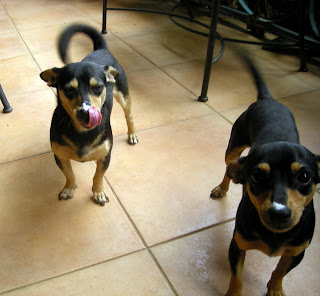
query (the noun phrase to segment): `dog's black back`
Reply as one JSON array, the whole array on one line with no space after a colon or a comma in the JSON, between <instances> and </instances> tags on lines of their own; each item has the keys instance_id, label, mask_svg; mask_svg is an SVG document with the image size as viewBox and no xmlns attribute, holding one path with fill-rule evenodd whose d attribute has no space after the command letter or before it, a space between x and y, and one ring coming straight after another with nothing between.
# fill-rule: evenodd
<instances>
[{"instance_id":1,"label":"dog's black back","mask_svg":"<svg viewBox=\"0 0 320 296\"><path fill-rule=\"evenodd\" d=\"M258 97L256 102L250 105L248 109L239 117L233 127L233 128L237 128L237 137L242 143L240 144L249 146L260 145L266 143L281 141L295 143L299 143L299 137L294 118L290 110L285 106L273 99L271 95L268 87L258 71L250 59L243 57L243 58L255 81L258 93ZM241 133L240 140L239 137L239 133Z\"/></svg>"}]
</instances>

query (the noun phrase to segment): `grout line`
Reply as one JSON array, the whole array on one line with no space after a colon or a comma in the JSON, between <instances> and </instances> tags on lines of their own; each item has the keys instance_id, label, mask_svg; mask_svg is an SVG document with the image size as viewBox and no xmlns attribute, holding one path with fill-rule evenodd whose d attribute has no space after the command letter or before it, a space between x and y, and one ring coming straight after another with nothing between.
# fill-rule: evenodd
<instances>
[{"instance_id":1,"label":"grout line","mask_svg":"<svg viewBox=\"0 0 320 296\"><path fill-rule=\"evenodd\" d=\"M224 221L216 223L216 224L209 225L200 229L195 230L170 239L155 244L150 246L149 249L156 247L173 242L196 234L201 233L210 229L212 229L235 221L235 217Z\"/></svg>"},{"instance_id":2,"label":"grout line","mask_svg":"<svg viewBox=\"0 0 320 296\"><path fill-rule=\"evenodd\" d=\"M49 152L44 152L34 155L32 155L24 157L17 159L11 160L6 162L0 163L0 166L9 164L24 160L33 158L41 156L52 153L52 151L47 151Z\"/></svg>"},{"instance_id":3,"label":"grout line","mask_svg":"<svg viewBox=\"0 0 320 296\"><path fill-rule=\"evenodd\" d=\"M111 190L117 201L120 206L121 209L125 215L135 232L138 236L144 247L147 251L153 262L154 263L164 279L166 283L172 292L175 296L178 296L172 284L167 276L162 269L151 251L142 235L127 211L118 196L113 188L105 176L104 177L104 178Z\"/></svg>"},{"instance_id":4,"label":"grout line","mask_svg":"<svg viewBox=\"0 0 320 296\"><path fill-rule=\"evenodd\" d=\"M11 18L4 5L3 6L4 10L6 14L10 20L15 29L21 40L24 44L32 58L40 71L41 71L40 67L36 61L33 55L33 54L30 49L27 45L25 41L17 27Z\"/></svg>"},{"instance_id":5,"label":"grout line","mask_svg":"<svg viewBox=\"0 0 320 296\"><path fill-rule=\"evenodd\" d=\"M136 52L148 61L156 68L158 69L167 76L169 77L184 89L193 96L197 99L197 95L188 89L181 83L172 76L169 74L162 68L160 68L165 66L160 66L156 64L144 55L139 51L130 45L124 40L117 36L111 32L114 35L121 41L127 45L130 48ZM216 112L217 112L214 108L207 104L206 104L209 108ZM192 62L198 60L196 59L194 60L193 60L182 62L183 63ZM129 72L132 73L134 72ZM147 70L146 68L145 70ZM199 92L200 94L200 91Z\"/></svg>"},{"instance_id":6,"label":"grout line","mask_svg":"<svg viewBox=\"0 0 320 296\"><path fill-rule=\"evenodd\" d=\"M193 117L182 119L179 120L166 123L160 124L153 126L142 128L137 130L137 133L146 131L158 128L160 128L168 126L172 126L172 125L188 121L204 117L206 117L214 115L219 115L219 113L207 113L209 114L198 115ZM113 136L114 139L117 138L127 135L127 133L125 132Z\"/></svg>"},{"instance_id":7,"label":"grout line","mask_svg":"<svg viewBox=\"0 0 320 296\"><path fill-rule=\"evenodd\" d=\"M176 290L158 261L152 252L151 248L166 244L171 242L185 238L191 236L195 234L200 233L212 228L218 227L225 224L229 223L235 220L235 218L233 218L199 229L195 230L173 238L148 246L143 236L125 208L112 186L105 176L104 178L107 183L125 215L134 229L136 233L140 239L149 255L159 271L165 280L168 286L174 295L179 296Z\"/></svg>"},{"instance_id":8,"label":"grout line","mask_svg":"<svg viewBox=\"0 0 320 296\"><path fill-rule=\"evenodd\" d=\"M19 290L20 290L33 286L46 282L62 277L78 272L97 266L108 263L114 261L118 259L121 259L140 252L145 251L142 249L140 249L121 255L102 261L86 266L67 272L58 274L59 275L54 276L44 279L27 284L23 285L7 290L0 292L0 296L1 295Z\"/></svg>"},{"instance_id":9,"label":"grout line","mask_svg":"<svg viewBox=\"0 0 320 296\"><path fill-rule=\"evenodd\" d=\"M137 227L131 218L129 214L126 210L119 198L112 186L109 182L105 176L104 175L104 179L107 183L112 193L115 197L121 209L125 215L131 225L138 236L145 249L149 248L148 247L148 246L144 239L142 235L139 231Z\"/></svg>"},{"instance_id":10,"label":"grout line","mask_svg":"<svg viewBox=\"0 0 320 296\"><path fill-rule=\"evenodd\" d=\"M165 272L162 268L161 266L152 252L150 248L149 247L147 251L151 259L158 269L168 286L172 293L176 296L178 296L178 294L176 290L171 282Z\"/></svg>"}]
</instances>

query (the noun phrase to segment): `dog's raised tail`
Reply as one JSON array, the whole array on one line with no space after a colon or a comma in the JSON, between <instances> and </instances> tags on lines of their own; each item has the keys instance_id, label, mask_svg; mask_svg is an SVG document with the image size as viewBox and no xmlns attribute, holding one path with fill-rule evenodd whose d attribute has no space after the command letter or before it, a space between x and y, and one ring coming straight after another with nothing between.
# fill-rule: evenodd
<instances>
[{"instance_id":1,"label":"dog's raised tail","mask_svg":"<svg viewBox=\"0 0 320 296\"><path fill-rule=\"evenodd\" d=\"M62 61L66 64L68 59L67 51L68 45L72 37L77 33L83 33L90 37L92 39L94 47L94 52L95 50L104 49L108 49L107 44L105 40L99 31L94 28L87 25L70 25L61 33L58 39L58 52L60 57Z\"/></svg>"},{"instance_id":2,"label":"dog's raised tail","mask_svg":"<svg viewBox=\"0 0 320 296\"><path fill-rule=\"evenodd\" d=\"M266 83L264 79L262 77L260 73L252 61L249 57L245 55L241 55L245 63L253 76L254 79L257 87L258 93L258 100L265 99L272 99L272 97L269 88Z\"/></svg>"}]
</instances>

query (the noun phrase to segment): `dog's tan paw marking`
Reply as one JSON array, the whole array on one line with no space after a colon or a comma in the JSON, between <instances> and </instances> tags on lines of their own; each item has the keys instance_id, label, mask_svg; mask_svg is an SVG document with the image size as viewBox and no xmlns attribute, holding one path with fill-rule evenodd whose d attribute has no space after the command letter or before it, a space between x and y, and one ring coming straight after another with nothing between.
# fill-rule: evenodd
<instances>
[{"instance_id":1,"label":"dog's tan paw marking","mask_svg":"<svg viewBox=\"0 0 320 296\"><path fill-rule=\"evenodd\" d=\"M104 206L106 202L109 202L109 198L106 191L104 190L100 192L94 192L93 194L93 198L94 202L101 205L102 206Z\"/></svg>"},{"instance_id":2,"label":"dog's tan paw marking","mask_svg":"<svg viewBox=\"0 0 320 296\"><path fill-rule=\"evenodd\" d=\"M285 296L285 294L283 290L276 291L270 290L269 289L266 295L267 296Z\"/></svg>"},{"instance_id":3,"label":"dog's tan paw marking","mask_svg":"<svg viewBox=\"0 0 320 296\"><path fill-rule=\"evenodd\" d=\"M270 280L267 286L268 287L268 291L266 295L267 296L285 296L285 294L281 284L277 284L271 280Z\"/></svg>"},{"instance_id":4,"label":"dog's tan paw marking","mask_svg":"<svg viewBox=\"0 0 320 296\"><path fill-rule=\"evenodd\" d=\"M137 137L135 133L131 133L133 134L129 134L128 137L128 142L130 145L134 145L138 143L139 142Z\"/></svg>"},{"instance_id":5,"label":"dog's tan paw marking","mask_svg":"<svg viewBox=\"0 0 320 296\"><path fill-rule=\"evenodd\" d=\"M64 188L62 192L59 195L59 200L63 200L61 199L67 200L73 198L75 189L69 188Z\"/></svg>"},{"instance_id":6,"label":"dog's tan paw marking","mask_svg":"<svg viewBox=\"0 0 320 296\"><path fill-rule=\"evenodd\" d=\"M225 196L227 191L222 189L220 185L216 187L211 191L210 198L221 198Z\"/></svg>"}]
</instances>

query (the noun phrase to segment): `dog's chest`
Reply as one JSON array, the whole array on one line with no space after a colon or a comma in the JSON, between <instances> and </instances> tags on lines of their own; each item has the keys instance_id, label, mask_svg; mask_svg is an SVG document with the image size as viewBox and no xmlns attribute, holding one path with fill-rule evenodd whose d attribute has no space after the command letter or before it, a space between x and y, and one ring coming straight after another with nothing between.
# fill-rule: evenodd
<instances>
[{"instance_id":1,"label":"dog's chest","mask_svg":"<svg viewBox=\"0 0 320 296\"><path fill-rule=\"evenodd\" d=\"M65 137L62 137L66 145L61 145L56 142L51 143L52 150L59 158L64 159L70 159L82 162L85 161L89 161L101 159L105 158L110 152L111 148L111 143L109 139L107 139L101 143L100 142L101 138L99 137L92 142L85 145L80 146L75 144Z\"/></svg>"},{"instance_id":2,"label":"dog's chest","mask_svg":"<svg viewBox=\"0 0 320 296\"><path fill-rule=\"evenodd\" d=\"M274 246L273 248L269 245L261 240L257 240L251 241L245 240L242 236L237 230L234 237L240 249L247 251L248 250L258 250L271 257L282 256L296 256L306 249L309 245L310 241L305 241L299 245L296 246L292 246L288 244L284 244L276 247Z\"/></svg>"}]
</instances>

